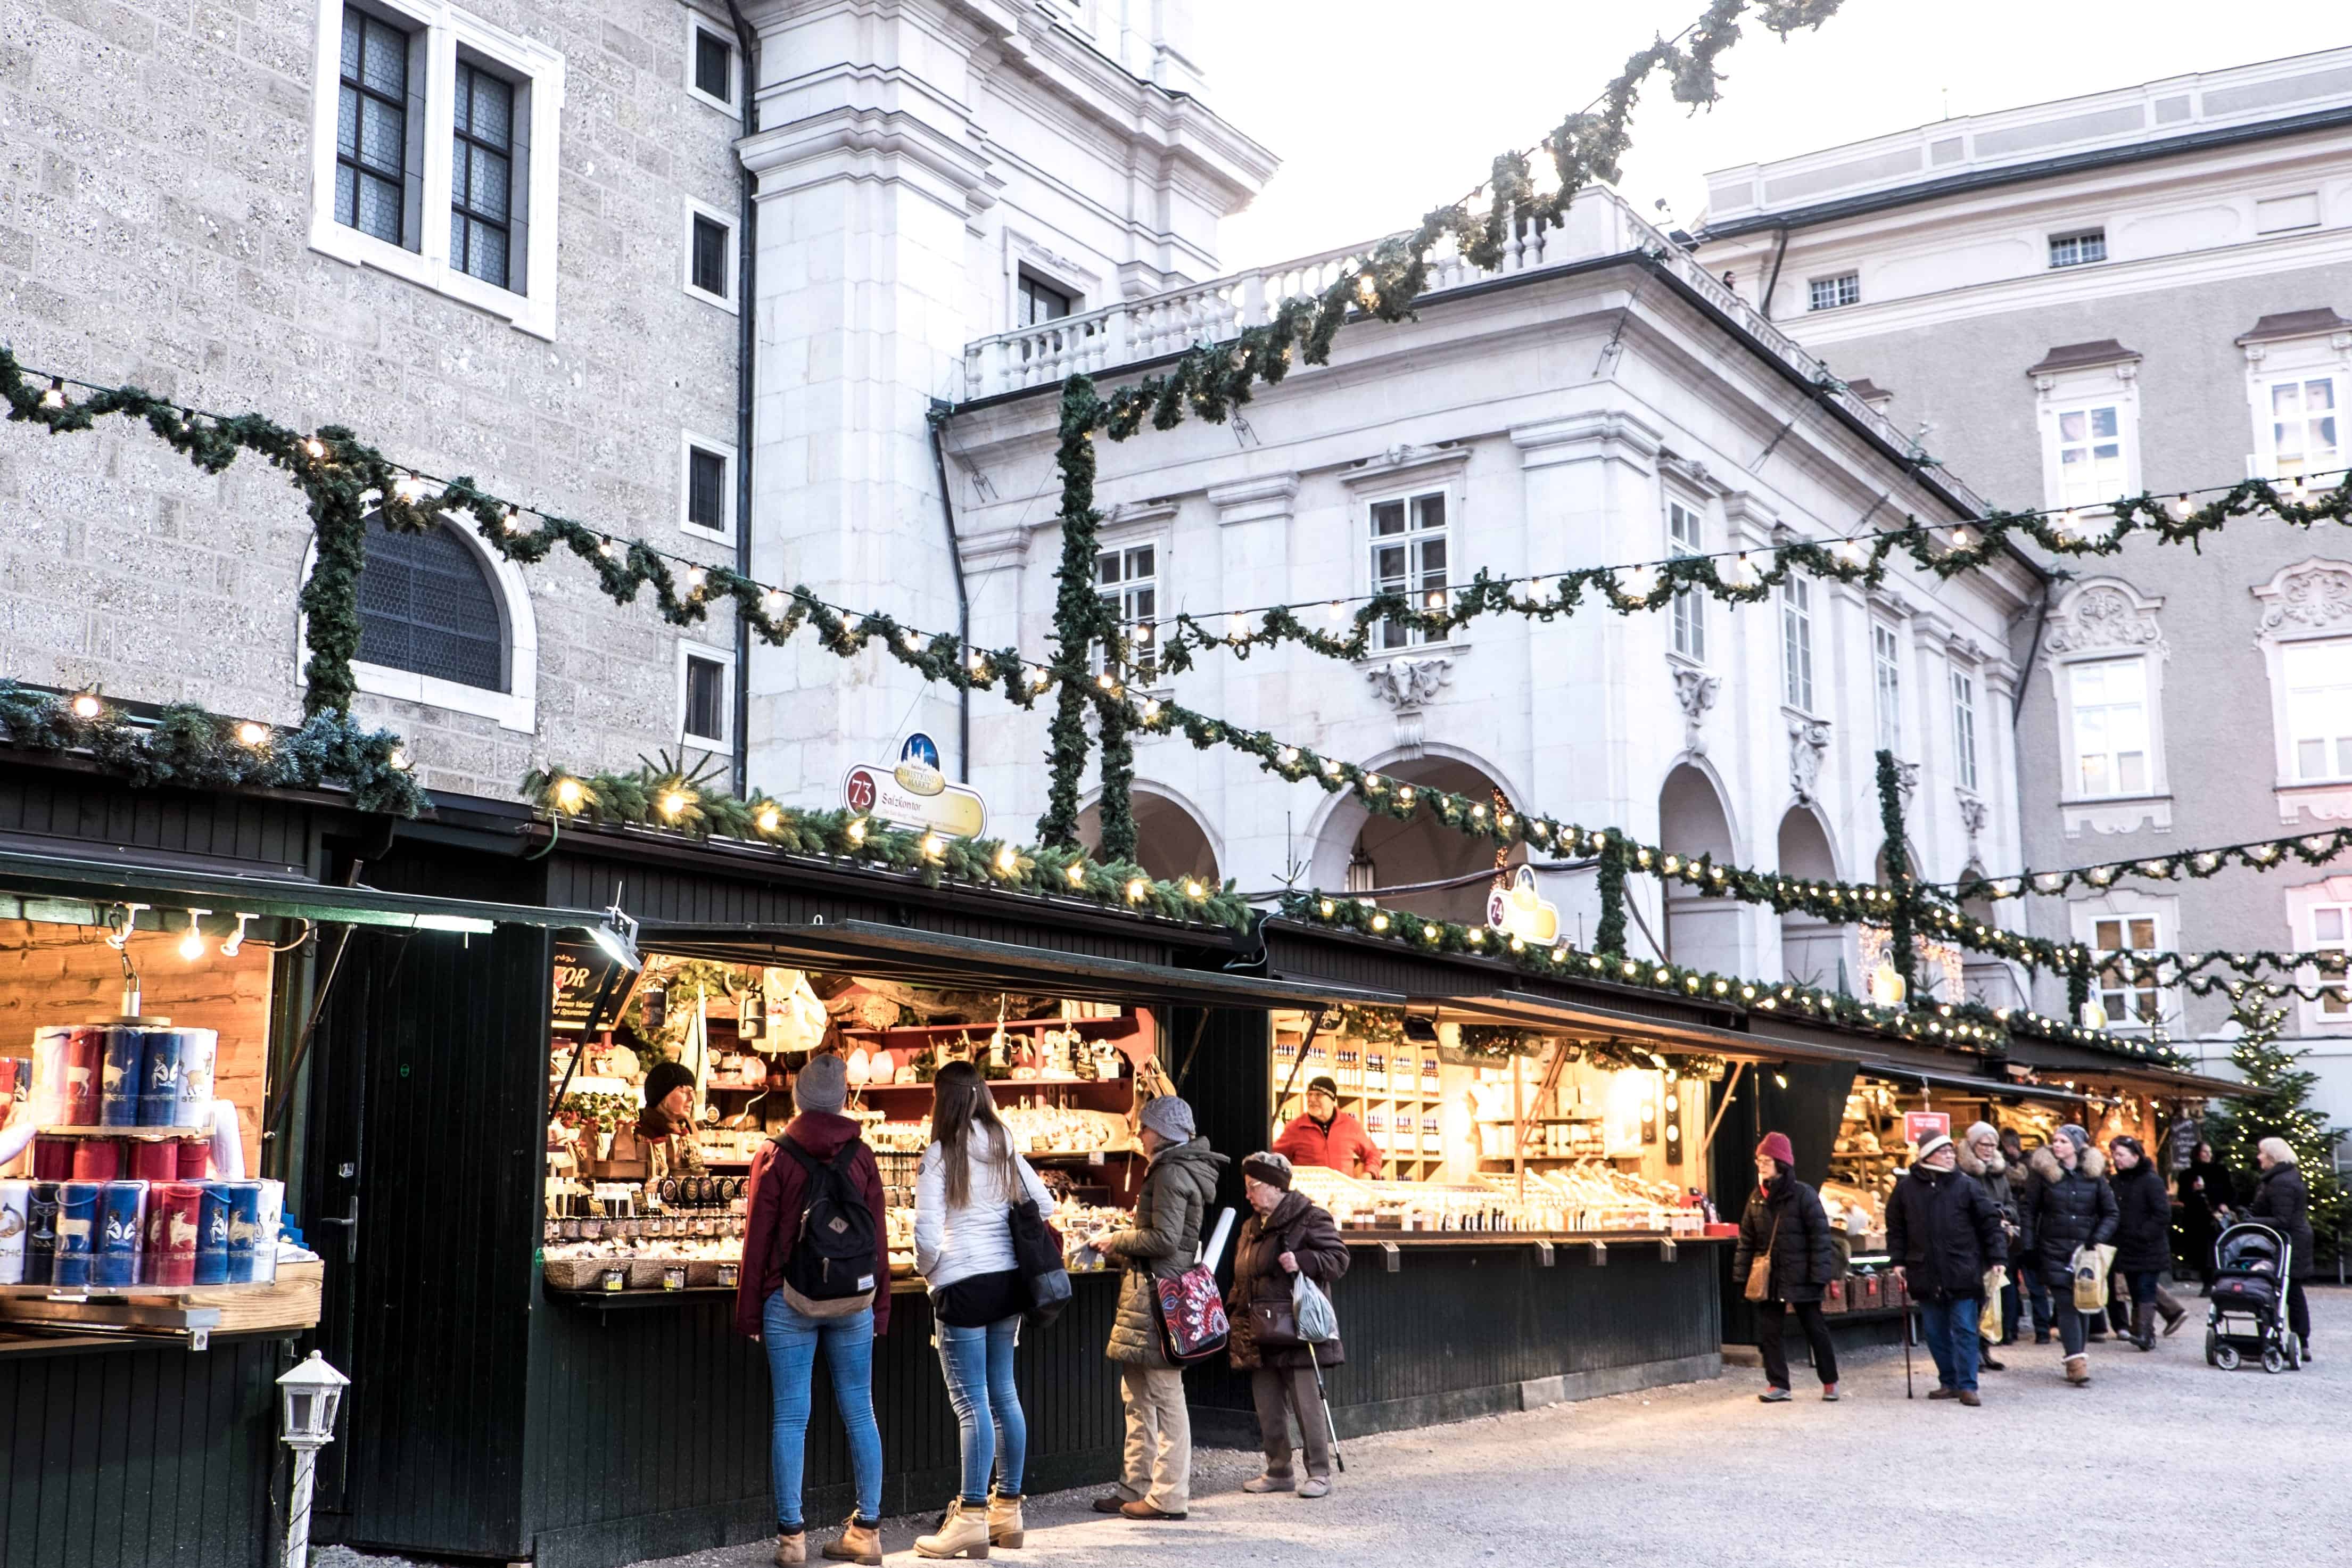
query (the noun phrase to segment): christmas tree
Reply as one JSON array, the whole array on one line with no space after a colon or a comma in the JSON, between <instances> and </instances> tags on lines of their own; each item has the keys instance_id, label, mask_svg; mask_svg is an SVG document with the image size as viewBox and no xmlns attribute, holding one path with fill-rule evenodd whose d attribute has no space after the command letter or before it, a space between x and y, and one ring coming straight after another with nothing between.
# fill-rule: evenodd
<instances>
[{"instance_id":1,"label":"christmas tree","mask_svg":"<svg viewBox=\"0 0 2352 1568\"><path fill-rule=\"evenodd\" d=\"M2232 1015L2244 1031L2231 1051L2231 1060L2252 1091L2230 1100L2206 1121L2206 1135L2222 1165L2238 1179L2241 1215L2251 1201L2258 1175L2257 1147L2263 1138L2281 1137L2295 1152L2299 1170L2311 1194L2310 1217L2320 1258L2333 1257L2346 1216L2347 1196L2334 1170L2333 1151L2347 1131L2327 1126L2322 1114L2306 1102L2318 1076L2299 1067L2303 1053L2284 1048L2276 1040L2287 1011L2242 999Z\"/></svg>"}]
</instances>

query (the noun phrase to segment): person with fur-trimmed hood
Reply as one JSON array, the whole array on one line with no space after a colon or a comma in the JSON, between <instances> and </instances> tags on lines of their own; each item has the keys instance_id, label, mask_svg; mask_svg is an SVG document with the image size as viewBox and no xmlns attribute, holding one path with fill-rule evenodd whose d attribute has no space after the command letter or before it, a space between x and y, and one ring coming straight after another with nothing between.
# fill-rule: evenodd
<instances>
[{"instance_id":1,"label":"person with fur-trimmed hood","mask_svg":"<svg viewBox=\"0 0 2352 1568\"><path fill-rule=\"evenodd\" d=\"M1999 1252L1986 1260L1988 1272L1996 1265L2003 1268L2006 1275L2000 1292L2004 1336L2013 1334L2021 1305L2020 1255L2022 1233L2019 1216L2019 1202L1998 1131L1990 1122L1979 1121L1968 1128L1957 1149L1957 1167L1978 1181L2000 1213L2003 1242ZM2004 1371L2005 1363L1995 1358L1993 1342L1980 1339L1979 1366L1986 1371Z\"/></svg>"},{"instance_id":2,"label":"person with fur-trimmed hood","mask_svg":"<svg viewBox=\"0 0 2352 1568\"><path fill-rule=\"evenodd\" d=\"M2071 1122L2062 1127L2051 1143L2033 1152L2030 1163L2034 1175L2022 1217L2032 1261L2047 1281L2063 1350L2065 1380L2078 1387L2089 1384L2086 1345L2089 1315L2074 1307L2074 1260L2079 1247L2111 1245L2118 1225L2117 1201L2105 1176L2105 1161L2084 1127Z\"/></svg>"}]
</instances>

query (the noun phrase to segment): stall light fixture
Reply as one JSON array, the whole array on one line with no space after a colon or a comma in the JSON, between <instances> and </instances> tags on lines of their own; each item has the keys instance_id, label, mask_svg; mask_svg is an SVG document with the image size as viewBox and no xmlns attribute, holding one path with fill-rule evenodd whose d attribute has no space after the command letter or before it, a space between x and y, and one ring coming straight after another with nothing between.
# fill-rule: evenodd
<instances>
[{"instance_id":1,"label":"stall light fixture","mask_svg":"<svg viewBox=\"0 0 2352 1568\"><path fill-rule=\"evenodd\" d=\"M187 931L177 948L184 960L193 963L204 956L205 943L199 922L200 917L210 910L192 909L187 911L189 919Z\"/></svg>"},{"instance_id":2,"label":"stall light fixture","mask_svg":"<svg viewBox=\"0 0 2352 1568\"><path fill-rule=\"evenodd\" d=\"M239 952L249 922L254 917L248 913L239 911L236 914L236 925L235 931L223 942L220 951L223 957L236 957Z\"/></svg>"},{"instance_id":3,"label":"stall light fixture","mask_svg":"<svg viewBox=\"0 0 2352 1568\"><path fill-rule=\"evenodd\" d=\"M636 939L639 922L625 913L616 902L605 910L604 922L589 929L589 934L603 952L632 973L642 970L644 962L637 947Z\"/></svg>"},{"instance_id":4,"label":"stall light fixture","mask_svg":"<svg viewBox=\"0 0 2352 1568\"><path fill-rule=\"evenodd\" d=\"M1776 1087L1782 1089L1786 1089L1788 1086L1788 1081L1784 1074L1776 1072L1771 1075Z\"/></svg>"},{"instance_id":5,"label":"stall light fixture","mask_svg":"<svg viewBox=\"0 0 2352 1568\"><path fill-rule=\"evenodd\" d=\"M492 921L478 918L448 914L423 913L413 917L412 930L446 931L467 934L489 934L496 929Z\"/></svg>"}]
</instances>

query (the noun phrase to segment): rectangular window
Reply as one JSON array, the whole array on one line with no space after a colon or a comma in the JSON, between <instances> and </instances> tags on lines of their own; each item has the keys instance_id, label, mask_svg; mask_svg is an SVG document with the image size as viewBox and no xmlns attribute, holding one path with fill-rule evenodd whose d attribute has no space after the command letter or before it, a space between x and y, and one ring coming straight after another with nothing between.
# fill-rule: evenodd
<instances>
[{"instance_id":1,"label":"rectangular window","mask_svg":"<svg viewBox=\"0 0 2352 1568\"><path fill-rule=\"evenodd\" d=\"M2111 1026L2147 1026L2162 1021L2162 991L2154 974L2136 972L2120 963L2102 963L2095 974L2095 993ZM2125 953L2152 953L2158 950L2158 921L2152 913L2096 918L2091 946L2103 957Z\"/></svg>"},{"instance_id":2,"label":"rectangular window","mask_svg":"<svg viewBox=\"0 0 2352 1568\"><path fill-rule=\"evenodd\" d=\"M727 739L727 666L719 660L688 652L685 658L683 730L685 738L724 746Z\"/></svg>"},{"instance_id":3,"label":"rectangular window","mask_svg":"<svg viewBox=\"0 0 2352 1568\"><path fill-rule=\"evenodd\" d=\"M1902 749L1901 683L1899 645L1895 630L1884 625L1874 624L1871 628L1873 657L1874 705L1877 747L1900 755Z\"/></svg>"},{"instance_id":4,"label":"rectangular window","mask_svg":"<svg viewBox=\"0 0 2352 1568\"><path fill-rule=\"evenodd\" d=\"M348 8L343 12L334 220L391 244L409 248L404 199L408 173L408 33L363 12Z\"/></svg>"},{"instance_id":5,"label":"rectangular window","mask_svg":"<svg viewBox=\"0 0 2352 1568\"><path fill-rule=\"evenodd\" d=\"M729 460L723 454L698 447L688 447L688 463L686 521L694 527L722 534L727 531L728 498L727 491Z\"/></svg>"},{"instance_id":6,"label":"rectangular window","mask_svg":"<svg viewBox=\"0 0 2352 1568\"><path fill-rule=\"evenodd\" d=\"M453 142L451 261L460 270L499 288L509 288L515 92L513 85L462 59L457 68Z\"/></svg>"},{"instance_id":7,"label":"rectangular window","mask_svg":"<svg viewBox=\"0 0 2352 1568\"><path fill-rule=\"evenodd\" d=\"M724 37L697 25L693 29L692 80L695 90L723 107L731 107L733 100L733 47Z\"/></svg>"},{"instance_id":8,"label":"rectangular window","mask_svg":"<svg viewBox=\"0 0 2352 1568\"><path fill-rule=\"evenodd\" d=\"M2269 388L2273 476L2283 478L2326 472L2346 467L2340 436L2340 403L2336 380L2331 375L2273 383Z\"/></svg>"},{"instance_id":9,"label":"rectangular window","mask_svg":"<svg viewBox=\"0 0 2352 1568\"><path fill-rule=\"evenodd\" d=\"M1860 300L1858 273L1849 272L1832 277L1811 279L1809 285L1809 309L1815 311L1856 304Z\"/></svg>"},{"instance_id":10,"label":"rectangular window","mask_svg":"<svg viewBox=\"0 0 2352 1568\"><path fill-rule=\"evenodd\" d=\"M691 216L690 231L689 283L694 289L724 303L730 299L730 227L726 224L698 212Z\"/></svg>"},{"instance_id":11,"label":"rectangular window","mask_svg":"<svg viewBox=\"0 0 2352 1568\"><path fill-rule=\"evenodd\" d=\"M2124 494L2128 488L2119 405L2101 405L2057 413L2059 503L2063 506L2081 507L2105 505Z\"/></svg>"},{"instance_id":12,"label":"rectangular window","mask_svg":"<svg viewBox=\"0 0 2352 1568\"><path fill-rule=\"evenodd\" d=\"M2104 227L2049 237L2049 266L2053 268L2079 266L2103 261L2106 258L2106 244Z\"/></svg>"},{"instance_id":13,"label":"rectangular window","mask_svg":"<svg viewBox=\"0 0 2352 1568\"><path fill-rule=\"evenodd\" d=\"M1691 589L1675 594L1672 605L1674 651L1693 660L1704 662L1706 657L1706 600L1703 591ZM1669 554L1677 559L1703 553L1700 513L1679 501L1670 500L1667 505L1669 530Z\"/></svg>"},{"instance_id":14,"label":"rectangular window","mask_svg":"<svg viewBox=\"0 0 2352 1568\"><path fill-rule=\"evenodd\" d=\"M1810 581L1794 574L1782 583L1780 596L1784 664L1784 700L1789 707L1811 713L1814 701Z\"/></svg>"},{"instance_id":15,"label":"rectangular window","mask_svg":"<svg viewBox=\"0 0 2352 1568\"><path fill-rule=\"evenodd\" d=\"M2079 798L2142 795L2151 788L2146 667L2141 658L2075 663L2068 668L2075 758L2074 786Z\"/></svg>"},{"instance_id":16,"label":"rectangular window","mask_svg":"<svg viewBox=\"0 0 2352 1568\"><path fill-rule=\"evenodd\" d=\"M1976 711L1974 680L1972 675L1955 669L1951 676L1956 769L1956 781L1959 788L1973 792L1979 788L1976 736Z\"/></svg>"},{"instance_id":17,"label":"rectangular window","mask_svg":"<svg viewBox=\"0 0 2352 1568\"><path fill-rule=\"evenodd\" d=\"M1374 502L1370 509L1371 586L1376 594L1403 594L1412 596L1417 608L1444 609L1448 580L1446 496L1439 491L1404 499ZM1395 619L1383 622L1374 637L1377 649L1402 648L1427 640L1422 633Z\"/></svg>"},{"instance_id":18,"label":"rectangular window","mask_svg":"<svg viewBox=\"0 0 2352 1568\"><path fill-rule=\"evenodd\" d=\"M2288 643L2282 650L2287 716L2297 781L2352 779L2352 641Z\"/></svg>"},{"instance_id":19,"label":"rectangular window","mask_svg":"<svg viewBox=\"0 0 2352 1568\"><path fill-rule=\"evenodd\" d=\"M1025 328L1069 316L1075 311L1076 300L1072 294L1045 284L1025 271L1019 274L1016 328Z\"/></svg>"},{"instance_id":20,"label":"rectangular window","mask_svg":"<svg viewBox=\"0 0 2352 1568\"><path fill-rule=\"evenodd\" d=\"M1101 552L1096 560L1097 595L1106 610L1118 621L1127 643L1128 657L1123 668L1103 649L1097 649L1097 668L1120 674L1129 684L1150 686L1157 677L1156 626L1157 606L1157 546L1146 545Z\"/></svg>"},{"instance_id":21,"label":"rectangular window","mask_svg":"<svg viewBox=\"0 0 2352 1568\"><path fill-rule=\"evenodd\" d=\"M2352 906L2338 904L2315 905L2312 911L2312 939L2307 947L2311 952L2352 952ZM2347 994L2346 985L2331 981L2321 990L2317 1005L2322 1016L2334 1020L2352 1016L2352 994Z\"/></svg>"}]
</instances>

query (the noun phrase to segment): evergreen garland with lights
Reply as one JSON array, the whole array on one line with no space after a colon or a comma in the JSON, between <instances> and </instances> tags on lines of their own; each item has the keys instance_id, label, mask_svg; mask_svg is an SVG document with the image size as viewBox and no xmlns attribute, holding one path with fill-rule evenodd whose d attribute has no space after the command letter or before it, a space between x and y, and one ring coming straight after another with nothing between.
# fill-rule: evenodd
<instances>
[{"instance_id":1,"label":"evergreen garland with lights","mask_svg":"<svg viewBox=\"0 0 2352 1568\"><path fill-rule=\"evenodd\" d=\"M1888 958L1907 990L1916 983L1916 956L1914 940L1913 901L1915 895L1905 836L1899 770L1892 752L1883 748L1876 752L1876 784L1881 813L1885 880L1893 893L1887 910L1889 934Z\"/></svg>"},{"instance_id":2,"label":"evergreen garland with lights","mask_svg":"<svg viewBox=\"0 0 2352 1568\"><path fill-rule=\"evenodd\" d=\"M2242 1000L2231 1015L2244 1031L2231 1049L2231 1060L2248 1087L2206 1118L2203 1131L2222 1165L2240 1181L2242 1196L2231 1205L2242 1211L2260 1174L2256 1151L2263 1138L2280 1137L2295 1152L2298 1170L2311 1194L2309 1215L2320 1258L2334 1257L2352 1212L2352 1204L2334 1169L2334 1152L2347 1131L2328 1125L2323 1113L2307 1103L2319 1076L2299 1065L2307 1053L2283 1048L2277 1038L2286 1018L2285 1010Z\"/></svg>"}]
</instances>

